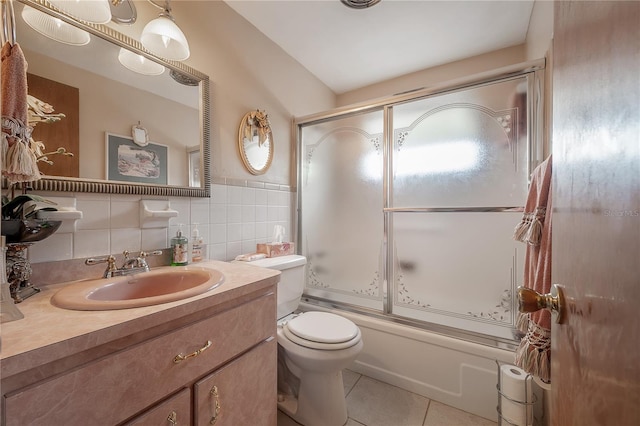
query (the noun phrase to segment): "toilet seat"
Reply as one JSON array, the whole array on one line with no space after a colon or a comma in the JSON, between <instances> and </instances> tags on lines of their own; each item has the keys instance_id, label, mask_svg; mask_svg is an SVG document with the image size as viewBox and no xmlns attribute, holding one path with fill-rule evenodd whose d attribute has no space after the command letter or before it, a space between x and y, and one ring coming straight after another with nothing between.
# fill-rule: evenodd
<instances>
[{"instance_id":1,"label":"toilet seat","mask_svg":"<svg viewBox=\"0 0 640 426\"><path fill-rule=\"evenodd\" d=\"M361 338L361 334L359 328L351 321L338 315L324 312L306 312L282 324L283 332L288 339L297 344L309 348L327 350L336 350L348 348L357 344Z\"/></svg>"}]
</instances>

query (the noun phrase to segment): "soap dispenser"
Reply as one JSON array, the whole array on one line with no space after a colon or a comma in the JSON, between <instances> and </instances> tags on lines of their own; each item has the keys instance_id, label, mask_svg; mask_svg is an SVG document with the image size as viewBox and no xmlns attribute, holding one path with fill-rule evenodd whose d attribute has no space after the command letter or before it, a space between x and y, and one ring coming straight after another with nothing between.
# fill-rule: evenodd
<instances>
[{"instance_id":1,"label":"soap dispenser","mask_svg":"<svg viewBox=\"0 0 640 426\"><path fill-rule=\"evenodd\" d=\"M182 224L177 225L179 228L177 232L176 236L171 239L172 259L171 266L183 266L188 264L188 240L182 233Z\"/></svg>"},{"instance_id":2,"label":"soap dispenser","mask_svg":"<svg viewBox=\"0 0 640 426\"><path fill-rule=\"evenodd\" d=\"M204 239L200 236L199 231L197 227L198 223L194 223L194 227L192 233L192 241L191 258L192 262L199 262L203 260L205 255Z\"/></svg>"}]
</instances>

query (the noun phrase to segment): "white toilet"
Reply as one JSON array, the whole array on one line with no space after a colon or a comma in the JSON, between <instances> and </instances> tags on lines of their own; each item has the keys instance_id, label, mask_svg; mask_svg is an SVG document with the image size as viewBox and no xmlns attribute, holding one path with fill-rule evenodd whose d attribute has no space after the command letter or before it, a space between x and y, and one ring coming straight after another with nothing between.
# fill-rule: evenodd
<instances>
[{"instance_id":1,"label":"white toilet","mask_svg":"<svg viewBox=\"0 0 640 426\"><path fill-rule=\"evenodd\" d=\"M359 328L351 321L338 315L324 312L306 312L298 314L293 313L298 307L304 287L305 256L292 255L247 262L251 265L280 270L281 276L277 289L278 345L278 408L298 422L306 426L343 426L348 418L342 376L342 370L350 365L362 350L363 345Z\"/></svg>"}]
</instances>

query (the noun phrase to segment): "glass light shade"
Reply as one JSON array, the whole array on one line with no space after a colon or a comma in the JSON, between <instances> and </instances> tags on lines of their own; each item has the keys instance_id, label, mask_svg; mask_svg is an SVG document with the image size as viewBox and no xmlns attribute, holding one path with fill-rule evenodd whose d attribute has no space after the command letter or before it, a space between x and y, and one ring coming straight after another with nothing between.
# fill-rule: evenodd
<instances>
[{"instance_id":1,"label":"glass light shade","mask_svg":"<svg viewBox=\"0 0 640 426\"><path fill-rule=\"evenodd\" d=\"M109 0L48 0L49 3L57 9L73 17L86 22L101 24L108 23L111 19L111 12L109 2Z\"/></svg>"},{"instance_id":2,"label":"glass light shade","mask_svg":"<svg viewBox=\"0 0 640 426\"><path fill-rule=\"evenodd\" d=\"M69 45L80 46L88 44L90 40L90 35L85 31L68 24L60 19L53 17L31 7L25 6L21 14L24 21L32 28L39 33L53 40Z\"/></svg>"},{"instance_id":3,"label":"glass light shade","mask_svg":"<svg viewBox=\"0 0 640 426\"><path fill-rule=\"evenodd\" d=\"M166 68L162 65L148 59L143 56L126 49L120 48L118 59L123 66L130 70L140 74L149 75L159 75L163 73Z\"/></svg>"},{"instance_id":4,"label":"glass light shade","mask_svg":"<svg viewBox=\"0 0 640 426\"><path fill-rule=\"evenodd\" d=\"M160 15L159 17L147 23L142 32L141 38L141 42L144 47L152 53L162 58L179 61L187 59L190 54L189 46L186 38L184 34L176 24L167 16Z\"/></svg>"}]
</instances>

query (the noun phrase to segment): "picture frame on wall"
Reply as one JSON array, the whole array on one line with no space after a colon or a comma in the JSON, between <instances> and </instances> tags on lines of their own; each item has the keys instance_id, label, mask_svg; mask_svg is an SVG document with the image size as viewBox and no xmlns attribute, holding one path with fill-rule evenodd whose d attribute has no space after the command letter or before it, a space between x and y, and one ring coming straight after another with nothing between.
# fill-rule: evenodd
<instances>
[{"instance_id":1,"label":"picture frame on wall","mask_svg":"<svg viewBox=\"0 0 640 426\"><path fill-rule=\"evenodd\" d=\"M106 180L142 183L160 185L168 185L168 146L151 142L143 146L137 145L131 137L105 132L106 148Z\"/></svg>"}]
</instances>

